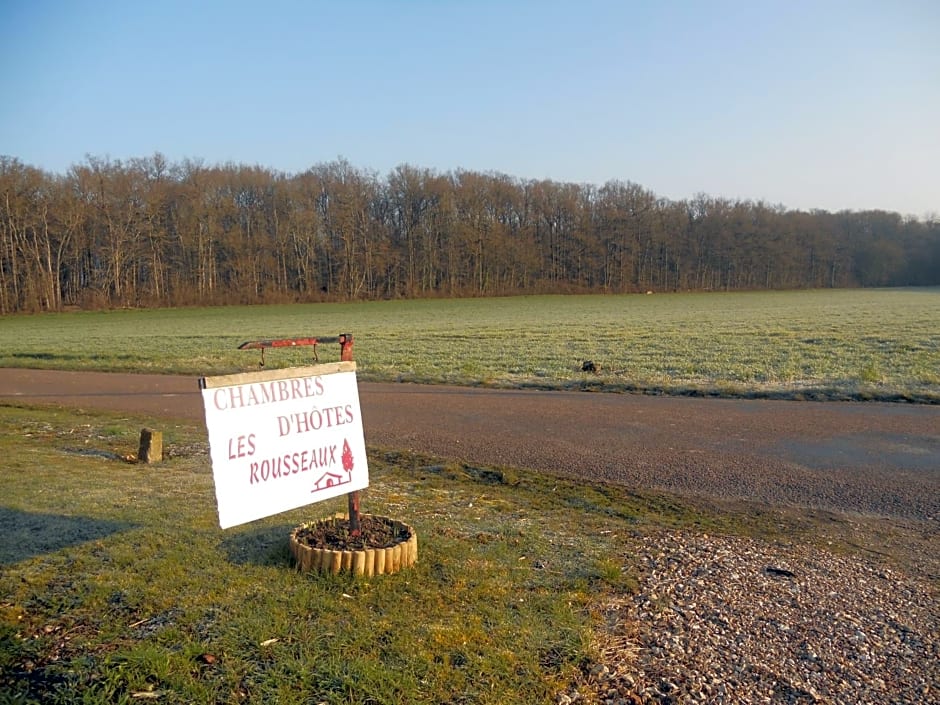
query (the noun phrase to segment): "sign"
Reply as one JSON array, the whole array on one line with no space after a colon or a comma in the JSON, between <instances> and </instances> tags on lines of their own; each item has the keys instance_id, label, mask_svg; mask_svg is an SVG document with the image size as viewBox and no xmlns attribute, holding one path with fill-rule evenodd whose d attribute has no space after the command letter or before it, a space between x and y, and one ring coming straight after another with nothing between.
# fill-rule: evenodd
<instances>
[{"instance_id":1,"label":"sign","mask_svg":"<svg viewBox=\"0 0 940 705\"><path fill-rule=\"evenodd\" d=\"M368 470L354 361L204 378L200 379L218 506L220 525L223 529L368 487Z\"/></svg>"}]
</instances>

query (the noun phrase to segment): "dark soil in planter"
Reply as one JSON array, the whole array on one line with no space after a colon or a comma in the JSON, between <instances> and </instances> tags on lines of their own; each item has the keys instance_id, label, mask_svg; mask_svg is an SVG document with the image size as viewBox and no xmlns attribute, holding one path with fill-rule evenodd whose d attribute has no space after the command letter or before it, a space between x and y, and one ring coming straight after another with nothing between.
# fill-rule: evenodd
<instances>
[{"instance_id":1,"label":"dark soil in planter","mask_svg":"<svg viewBox=\"0 0 940 705\"><path fill-rule=\"evenodd\" d=\"M349 535L349 521L344 519L329 519L297 529L295 535L297 542L314 548L334 550L356 550L389 548L409 540L411 536L410 530L400 523L385 517L369 516L363 515L360 522L361 532L360 536L354 537Z\"/></svg>"}]
</instances>

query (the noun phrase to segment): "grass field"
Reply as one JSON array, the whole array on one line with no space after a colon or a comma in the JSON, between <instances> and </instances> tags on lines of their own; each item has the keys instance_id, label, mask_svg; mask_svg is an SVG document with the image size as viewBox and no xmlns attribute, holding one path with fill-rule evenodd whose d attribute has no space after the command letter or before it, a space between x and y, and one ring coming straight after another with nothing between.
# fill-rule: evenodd
<instances>
[{"instance_id":1,"label":"grass field","mask_svg":"<svg viewBox=\"0 0 940 705\"><path fill-rule=\"evenodd\" d=\"M257 367L259 352L236 350L244 340L353 333L361 380L662 393L833 399L889 399L940 402L940 289L914 289L608 296L557 296L279 306L77 312L0 318L0 366L136 371L200 375L221 374ZM267 351L268 367L304 364L310 361L310 348ZM319 346L320 359L337 359L338 345ZM601 368L598 375L581 372L581 363L589 359Z\"/></svg>"},{"instance_id":2,"label":"grass field","mask_svg":"<svg viewBox=\"0 0 940 705\"><path fill-rule=\"evenodd\" d=\"M630 568L630 538L660 527L692 527L714 533L803 536L809 532L765 511L716 512L665 497L603 486L591 487L530 473L443 463L400 453L374 451L370 459L371 487L362 493L365 510L406 519L417 530L421 544L418 566L405 572L366 580L296 573L289 560L286 535L297 524L344 509L340 498L225 531L219 530L204 430L198 425L165 427L166 461L156 466L129 464L123 456L133 454L143 418L0 406L0 451L5 459L0 491L0 703L129 703L152 699L162 703L428 703L548 703L592 661L597 606L605 595L629 593L636 583Z\"/></svg>"}]
</instances>

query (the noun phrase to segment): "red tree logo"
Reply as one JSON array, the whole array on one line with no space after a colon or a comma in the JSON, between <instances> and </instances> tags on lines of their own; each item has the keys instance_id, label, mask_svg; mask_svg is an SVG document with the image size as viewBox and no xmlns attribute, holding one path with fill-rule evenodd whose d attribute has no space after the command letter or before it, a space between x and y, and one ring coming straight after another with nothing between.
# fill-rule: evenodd
<instances>
[{"instance_id":1,"label":"red tree logo","mask_svg":"<svg viewBox=\"0 0 940 705\"><path fill-rule=\"evenodd\" d=\"M344 441L341 459L343 468L349 473L353 470L354 464L352 453L348 442L345 438Z\"/></svg>"}]
</instances>

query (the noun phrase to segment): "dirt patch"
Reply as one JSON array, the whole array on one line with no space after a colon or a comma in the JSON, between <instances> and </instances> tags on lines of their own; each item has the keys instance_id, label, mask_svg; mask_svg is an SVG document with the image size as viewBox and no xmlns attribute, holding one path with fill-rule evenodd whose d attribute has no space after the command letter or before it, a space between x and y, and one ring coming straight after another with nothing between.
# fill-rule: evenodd
<instances>
[{"instance_id":1,"label":"dirt patch","mask_svg":"<svg viewBox=\"0 0 940 705\"><path fill-rule=\"evenodd\" d=\"M363 516L360 522L361 531L359 536L351 536L348 520L331 519L299 528L295 533L296 541L313 548L346 551L389 548L407 541L411 538L411 531L401 523L385 517Z\"/></svg>"}]
</instances>

